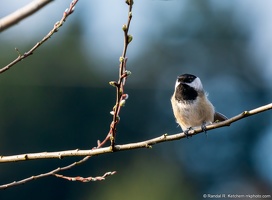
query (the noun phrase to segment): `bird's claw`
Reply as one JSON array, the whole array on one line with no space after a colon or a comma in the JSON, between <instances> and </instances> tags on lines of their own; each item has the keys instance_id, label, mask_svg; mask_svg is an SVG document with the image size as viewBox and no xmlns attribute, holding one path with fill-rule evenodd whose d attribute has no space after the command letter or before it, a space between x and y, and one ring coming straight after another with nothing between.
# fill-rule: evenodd
<instances>
[{"instance_id":1,"label":"bird's claw","mask_svg":"<svg viewBox=\"0 0 272 200\"><path fill-rule=\"evenodd\" d=\"M207 132L206 123L204 122L201 126L202 131L206 133L205 134L207 137Z\"/></svg>"},{"instance_id":2,"label":"bird's claw","mask_svg":"<svg viewBox=\"0 0 272 200\"><path fill-rule=\"evenodd\" d=\"M189 138L189 136L193 137L191 136L193 135L189 135L189 131L194 129L191 127L190 127L184 131L184 133L187 139ZM206 136L207 134L207 130L205 121L201 126L202 131L205 132Z\"/></svg>"},{"instance_id":3,"label":"bird's claw","mask_svg":"<svg viewBox=\"0 0 272 200\"><path fill-rule=\"evenodd\" d=\"M187 139L188 139L189 135L190 137L189 132L190 130L194 130L192 129L194 128L190 127L184 131L184 133Z\"/></svg>"},{"instance_id":4,"label":"bird's claw","mask_svg":"<svg viewBox=\"0 0 272 200\"><path fill-rule=\"evenodd\" d=\"M202 124L201 127L202 131L206 133L207 133L206 125L204 124Z\"/></svg>"}]
</instances>

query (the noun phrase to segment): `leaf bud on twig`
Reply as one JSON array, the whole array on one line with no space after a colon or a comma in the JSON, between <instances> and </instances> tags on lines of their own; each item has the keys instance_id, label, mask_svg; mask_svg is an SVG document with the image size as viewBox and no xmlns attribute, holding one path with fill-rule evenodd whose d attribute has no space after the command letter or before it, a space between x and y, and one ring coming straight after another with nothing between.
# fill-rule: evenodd
<instances>
[{"instance_id":1,"label":"leaf bud on twig","mask_svg":"<svg viewBox=\"0 0 272 200\"><path fill-rule=\"evenodd\" d=\"M115 81L110 81L109 84L114 87L117 87L118 85L119 84Z\"/></svg>"},{"instance_id":2,"label":"leaf bud on twig","mask_svg":"<svg viewBox=\"0 0 272 200\"><path fill-rule=\"evenodd\" d=\"M127 31L127 25L124 24L122 27L123 32L124 31Z\"/></svg>"},{"instance_id":3,"label":"leaf bud on twig","mask_svg":"<svg viewBox=\"0 0 272 200\"><path fill-rule=\"evenodd\" d=\"M74 12L75 8L75 6L73 6L71 12Z\"/></svg>"},{"instance_id":4,"label":"leaf bud on twig","mask_svg":"<svg viewBox=\"0 0 272 200\"><path fill-rule=\"evenodd\" d=\"M120 101L120 106L125 106L126 100L124 99Z\"/></svg>"},{"instance_id":5,"label":"leaf bud on twig","mask_svg":"<svg viewBox=\"0 0 272 200\"><path fill-rule=\"evenodd\" d=\"M121 78L124 78L130 75L131 75L131 71L127 71L127 70L122 74Z\"/></svg>"},{"instance_id":6,"label":"leaf bud on twig","mask_svg":"<svg viewBox=\"0 0 272 200\"><path fill-rule=\"evenodd\" d=\"M133 3L133 0L126 0L126 3L129 5L133 5L134 1Z\"/></svg>"},{"instance_id":7,"label":"leaf bud on twig","mask_svg":"<svg viewBox=\"0 0 272 200\"><path fill-rule=\"evenodd\" d=\"M127 100L129 96L128 94L124 94L122 95L122 99L123 99Z\"/></svg>"},{"instance_id":8,"label":"leaf bud on twig","mask_svg":"<svg viewBox=\"0 0 272 200\"><path fill-rule=\"evenodd\" d=\"M114 105L113 110L114 112L116 109L116 105Z\"/></svg>"},{"instance_id":9,"label":"leaf bud on twig","mask_svg":"<svg viewBox=\"0 0 272 200\"><path fill-rule=\"evenodd\" d=\"M125 73L128 75L126 76L130 76L132 74L131 71L126 70Z\"/></svg>"},{"instance_id":10,"label":"leaf bud on twig","mask_svg":"<svg viewBox=\"0 0 272 200\"><path fill-rule=\"evenodd\" d=\"M124 62L125 58L121 56L119 59L119 60L121 63Z\"/></svg>"},{"instance_id":11,"label":"leaf bud on twig","mask_svg":"<svg viewBox=\"0 0 272 200\"><path fill-rule=\"evenodd\" d=\"M55 27L58 26L59 26L60 22L58 20L54 25Z\"/></svg>"},{"instance_id":12,"label":"leaf bud on twig","mask_svg":"<svg viewBox=\"0 0 272 200\"><path fill-rule=\"evenodd\" d=\"M128 35L127 38L129 44L133 39L133 36L132 35Z\"/></svg>"}]
</instances>

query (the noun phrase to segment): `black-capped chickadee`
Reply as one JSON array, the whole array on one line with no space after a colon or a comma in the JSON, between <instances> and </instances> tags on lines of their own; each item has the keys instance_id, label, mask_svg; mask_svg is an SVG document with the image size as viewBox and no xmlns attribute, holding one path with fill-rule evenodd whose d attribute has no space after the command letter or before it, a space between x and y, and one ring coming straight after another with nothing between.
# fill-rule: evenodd
<instances>
[{"instance_id":1,"label":"black-capped chickadee","mask_svg":"<svg viewBox=\"0 0 272 200\"><path fill-rule=\"evenodd\" d=\"M179 124L186 135L188 134L188 130L193 128L191 127L201 126L205 132L205 125L210 124L216 121L223 121L227 119L223 114L216 112L213 106L209 100L208 101L207 95L204 90L200 79L194 75L188 74L184 74L179 76L178 76L176 81L174 93L171 99L171 103L176 121Z\"/></svg>"}]
</instances>

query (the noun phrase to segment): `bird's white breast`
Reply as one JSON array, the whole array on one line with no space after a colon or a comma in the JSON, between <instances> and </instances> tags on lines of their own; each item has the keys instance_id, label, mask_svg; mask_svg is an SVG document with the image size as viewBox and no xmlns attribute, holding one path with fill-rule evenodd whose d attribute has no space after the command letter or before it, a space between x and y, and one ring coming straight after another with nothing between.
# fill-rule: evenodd
<instances>
[{"instance_id":1,"label":"bird's white breast","mask_svg":"<svg viewBox=\"0 0 272 200\"><path fill-rule=\"evenodd\" d=\"M177 122L181 127L184 130L188 129L187 128L199 126L203 125L203 123L212 123L214 119L214 109L212 105L208 99L207 98L205 94L201 96L198 96L196 100L189 102L191 103L178 102L174 99L174 95L171 100L174 113Z\"/></svg>"}]
</instances>

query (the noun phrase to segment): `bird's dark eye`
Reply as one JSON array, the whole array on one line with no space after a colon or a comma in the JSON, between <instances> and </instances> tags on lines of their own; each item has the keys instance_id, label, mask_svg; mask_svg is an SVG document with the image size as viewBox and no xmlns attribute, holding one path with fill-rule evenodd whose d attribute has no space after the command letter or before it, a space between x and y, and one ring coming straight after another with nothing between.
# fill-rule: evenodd
<instances>
[{"instance_id":1,"label":"bird's dark eye","mask_svg":"<svg viewBox=\"0 0 272 200\"><path fill-rule=\"evenodd\" d=\"M194 79L191 75L189 78L188 76L187 82L191 83Z\"/></svg>"},{"instance_id":2,"label":"bird's dark eye","mask_svg":"<svg viewBox=\"0 0 272 200\"><path fill-rule=\"evenodd\" d=\"M196 76L189 74L183 74L184 75L180 75L178 78L178 81L181 82L185 83L189 83L193 82L196 78Z\"/></svg>"}]
</instances>

